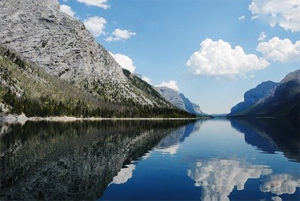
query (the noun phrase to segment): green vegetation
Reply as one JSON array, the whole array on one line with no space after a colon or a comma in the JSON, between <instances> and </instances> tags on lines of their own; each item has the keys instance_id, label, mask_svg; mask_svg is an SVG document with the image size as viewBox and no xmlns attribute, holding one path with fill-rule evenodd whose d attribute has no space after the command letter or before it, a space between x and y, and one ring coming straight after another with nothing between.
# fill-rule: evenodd
<instances>
[{"instance_id":1,"label":"green vegetation","mask_svg":"<svg viewBox=\"0 0 300 201\"><path fill-rule=\"evenodd\" d=\"M18 55L5 47L0 46L0 100L10 108L10 113L16 114L20 114L24 113L27 117L39 116L43 117L48 116L60 116L91 117L132 117L136 118L141 117L158 117L165 118L196 117L187 112L177 109L165 103L165 107L147 106L128 100L122 101L122 104L114 103L118 98L118 91L113 91L114 100L110 97L105 97L106 92L105 88L101 87L100 83L94 90L98 90L102 89L103 100L100 100L98 96L94 96L92 92L87 92L74 86L59 78L46 73L40 68L31 63L27 62L26 59ZM154 96L163 103L166 102L150 85L136 77L125 71L124 73L134 85L139 92L146 96Z\"/></svg>"},{"instance_id":2,"label":"green vegetation","mask_svg":"<svg viewBox=\"0 0 300 201\"><path fill-rule=\"evenodd\" d=\"M130 73L131 72L123 68L123 72L124 74L130 81L134 86L140 89L147 95L153 96L154 97L158 100L165 102L165 101L157 91L149 84L138 77Z\"/></svg>"}]
</instances>

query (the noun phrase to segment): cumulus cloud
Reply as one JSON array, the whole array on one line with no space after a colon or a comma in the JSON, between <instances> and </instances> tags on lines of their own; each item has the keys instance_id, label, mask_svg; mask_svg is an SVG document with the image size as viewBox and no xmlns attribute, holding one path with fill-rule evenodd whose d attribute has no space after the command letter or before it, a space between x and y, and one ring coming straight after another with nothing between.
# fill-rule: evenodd
<instances>
[{"instance_id":1,"label":"cumulus cloud","mask_svg":"<svg viewBox=\"0 0 300 201\"><path fill-rule=\"evenodd\" d=\"M105 35L104 28L105 28L106 20L104 18L96 16L92 17L91 17L85 20L84 19L84 24L89 31L90 31L93 36L98 37L101 35Z\"/></svg>"},{"instance_id":2,"label":"cumulus cloud","mask_svg":"<svg viewBox=\"0 0 300 201\"><path fill-rule=\"evenodd\" d=\"M261 18L265 20L273 27L277 25L278 25L286 30L291 30L292 32L296 32L300 31L300 1L298 0L253 0L251 4L249 5L249 9L252 13L252 19L256 19Z\"/></svg>"},{"instance_id":3,"label":"cumulus cloud","mask_svg":"<svg viewBox=\"0 0 300 201\"><path fill-rule=\"evenodd\" d=\"M240 16L238 19L239 21L244 22L245 20L245 16L243 15L244 16Z\"/></svg>"},{"instance_id":4,"label":"cumulus cloud","mask_svg":"<svg viewBox=\"0 0 300 201\"><path fill-rule=\"evenodd\" d=\"M86 4L88 6L94 6L99 7L104 9L108 9L110 7L107 3L107 0L77 0L78 2Z\"/></svg>"},{"instance_id":5,"label":"cumulus cloud","mask_svg":"<svg viewBox=\"0 0 300 201\"><path fill-rule=\"evenodd\" d=\"M114 54L110 52L110 53L119 65L123 68L129 70L132 74L135 70L136 66L134 66L134 64L132 60L132 59L125 55L121 54Z\"/></svg>"},{"instance_id":6,"label":"cumulus cloud","mask_svg":"<svg viewBox=\"0 0 300 201\"><path fill-rule=\"evenodd\" d=\"M115 29L113 33L112 31L112 35L114 36L110 36L106 38L106 41L111 42L111 41L115 41L126 40L135 35L137 34L135 32L131 32L127 30L117 29Z\"/></svg>"},{"instance_id":7,"label":"cumulus cloud","mask_svg":"<svg viewBox=\"0 0 300 201\"><path fill-rule=\"evenodd\" d=\"M60 6L60 11L71 16L72 17L76 16L75 15L75 12L71 10L73 9L69 6L64 4Z\"/></svg>"},{"instance_id":8,"label":"cumulus cloud","mask_svg":"<svg viewBox=\"0 0 300 201\"><path fill-rule=\"evenodd\" d=\"M193 165L191 169L188 169L187 174L189 177L195 181L195 187L202 187L201 200L229 200L228 196L229 196L236 186L239 191L244 189L246 183L248 179L260 178L261 175L267 175L273 172L269 167L261 165L254 165L247 163L235 160L217 159L212 159L207 161L197 162Z\"/></svg>"},{"instance_id":9,"label":"cumulus cloud","mask_svg":"<svg viewBox=\"0 0 300 201\"><path fill-rule=\"evenodd\" d=\"M177 82L172 80L171 80L168 82L163 81L163 82L157 85L154 86L158 87L167 87L176 91L179 91L179 87L177 86Z\"/></svg>"},{"instance_id":10,"label":"cumulus cloud","mask_svg":"<svg viewBox=\"0 0 300 201\"><path fill-rule=\"evenodd\" d=\"M288 39L279 39L278 37L274 37L267 42L263 42L258 45L256 50L262 53L266 59L274 62L276 61L285 62L300 61L300 41L296 41L294 44Z\"/></svg>"},{"instance_id":11,"label":"cumulus cloud","mask_svg":"<svg viewBox=\"0 0 300 201\"><path fill-rule=\"evenodd\" d=\"M245 54L243 48L239 46L232 48L230 44L222 40L214 41L210 39L205 39L200 45L200 49L192 54L190 58L186 63L187 66L192 73L196 75L206 75L216 77L226 77L231 79L238 75L243 76L247 73L266 68L269 64L265 59L259 58L253 54Z\"/></svg>"},{"instance_id":12,"label":"cumulus cloud","mask_svg":"<svg viewBox=\"0 0 300 201\"><path fill-rule=\"evenodd\" d=\"M266 32L261 32L261 33L258 39L260 41L264 41L267 36L265 33Z\"/></svg>"}]
</instances>

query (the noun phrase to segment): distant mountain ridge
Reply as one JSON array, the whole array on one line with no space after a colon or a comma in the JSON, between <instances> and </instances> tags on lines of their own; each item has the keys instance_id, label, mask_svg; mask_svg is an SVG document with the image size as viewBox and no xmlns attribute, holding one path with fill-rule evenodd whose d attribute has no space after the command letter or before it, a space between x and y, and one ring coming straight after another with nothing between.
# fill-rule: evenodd
<instances>
[{"instance_id":1,"label":"distant mountain ridge","mask_svg":"<svg viewBox=\"0 0 300 201\"><path fill-rule=\"evenodd\" d=\"M251 89L244 94L244 101L237 104L236 106L232 107L230 115L240 115L244 114L251 108L260 103L260 102L271 94L274 88L275 87L279 84L271 81L266 81L256 86L255 88Z\"/></svg>"},{"instance_id":2,"label":"distant mountain ridge","mask_svg":"<svg viewBox=\"0 0 300 201\"><path fill-rule=\"evenodd\" d=\"M204 115L206 114L202 112L199 105L195 103L192 103L189 99L185 97L185 95L167 87L155 87L155 88L160 94L163 97L168 101L177 107L188 112L192 114L199 115Z\"/></svg>"},{"instance_id":3,"label":"distant mountain ridge","mask_svg":"<svg viewBox=\"0 0 300 201\"><path fill-rule=\"evenodd\" d=\"M266 96L261 99L255 104L244 109L243 112L235 113L231 112L228 116L251 116L274 117L291 117L300 118L300 70L297 70L286 75L284 79L280 83L270 90L266 90L269 91L269 95ZM237 109L236 106L231 109L234 111Z\"/></svg>"}]
</instances>

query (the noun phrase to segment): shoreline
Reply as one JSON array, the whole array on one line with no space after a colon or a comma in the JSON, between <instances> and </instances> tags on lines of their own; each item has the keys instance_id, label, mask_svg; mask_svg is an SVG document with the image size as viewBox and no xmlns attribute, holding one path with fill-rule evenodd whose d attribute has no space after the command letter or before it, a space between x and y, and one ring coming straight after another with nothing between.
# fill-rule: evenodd
<instances>
[{"instance_id":1,"label":"shoreline","mask_svg":"<svg viewBox=\"0 0 300 201\"><path fill-rule=\"evenodd\" d=\"M21 115L13 115L9 114L11 115L0 116L0 122L9 123L19 123L23 124L27 122L28 121L40 121L59 122L64 122L83 121L93 121L112 120L194 120L201 119L201 117L189 118L161 118L157 117L149 118L140 118L142 117L134 118L130 117L122 118L110 117L112 118L94 117L79 117L65 116L61 116L41 117L28 117L23 114Z\"/></svg>"}]
</instances>

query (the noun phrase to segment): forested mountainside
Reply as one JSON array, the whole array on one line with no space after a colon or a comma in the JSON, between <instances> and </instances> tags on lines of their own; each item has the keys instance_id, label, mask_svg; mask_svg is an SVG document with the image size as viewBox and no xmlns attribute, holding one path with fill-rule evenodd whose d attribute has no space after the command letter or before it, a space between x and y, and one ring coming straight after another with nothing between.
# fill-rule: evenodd
<instances>
[{"instance_id":1,"label":"forested mountainside","mask_svg":"<svg viewBox=\"0 0 300 201\"><path fill-rule=\"evenodd\" d=\"M228 116L251 116L274 117L292 117L299 118L300 116L300 70L297 70L286 75L284 79L277 85L272 89L269 95L260 100L257 104L248 108L242 113L236 115L232 114Z\"/></svg>"},{"instance_id":2,"label":"forested mountainside","mask_svg":"<svg viewBox=\"0 0 300 201\"><path fill-rule=\"evenodd\" d=\"M82 117L88 117L92 116L97 117L192 117L188 113L174 108L168 107L162 108L139 105L121 104L106 102L88 92L80 89L64 80L61 79L54 75L50 75L38 66L30 62L4 46L0 46L0 111L2 114L19 114L24 113L27 117L36 116L60 116L64 115ZM157 97L161 102L165 101L161 97ZM136 81L136 85L145 83Z\"/></svg>"},{"instance_id":3,"label":"forested mountainside","mask_svg":"<svg viewBox=\"0 0 300 201\"><path fill-rule=\"evenodd\" d=\"M139 116L145 117L158 116L164 116L163 113L169 113L170 117L185 116L189 114L177 109L153 90L147 83L128 72L124 73L122 69L105 48L98 44L82 23L60 11L60 6L57 0L34 1L28 0L21 1L0 1L0 17L1 69L1 96L4 102L11 107L11 112L19 113L24 112L28 115L64 115L73 114L85 116L126 116L134 117ZM29 106L30 101L33 105Z\"/></svg>"}]
</instances>

